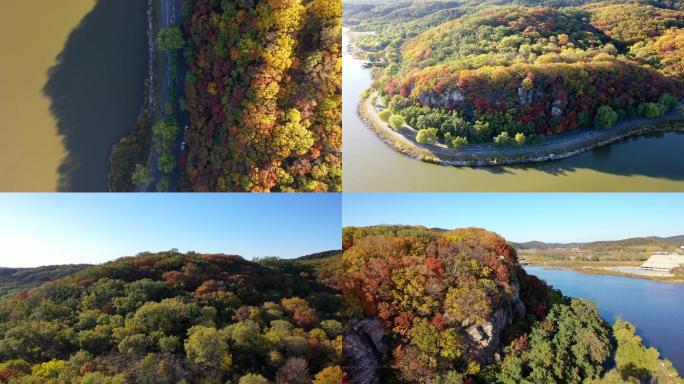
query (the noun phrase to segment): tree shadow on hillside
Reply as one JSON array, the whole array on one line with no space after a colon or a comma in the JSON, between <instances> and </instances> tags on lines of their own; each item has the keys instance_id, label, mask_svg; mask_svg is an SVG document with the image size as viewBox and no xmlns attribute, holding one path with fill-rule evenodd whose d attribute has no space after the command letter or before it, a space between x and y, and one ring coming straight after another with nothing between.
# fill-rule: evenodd
<instances>
[{"instance_id":1,"label":"tree shadow on hillside","mask_svg":"<svg viewBox=\"0 0 684 384\"><path fill-rule=\"evenodd\" d=\"M108 160L111 146L131 130L142 103L147 51L146 26L146 2L138 0L98 0L94 7L70 34L64 48L57 58L57 64L48 71L48 80L42 91L51 101L51 111L57 122L58 133L62 135L67 155L58 170L60 175L58 191L105 191Z\"/></svg>"}]
</instances>

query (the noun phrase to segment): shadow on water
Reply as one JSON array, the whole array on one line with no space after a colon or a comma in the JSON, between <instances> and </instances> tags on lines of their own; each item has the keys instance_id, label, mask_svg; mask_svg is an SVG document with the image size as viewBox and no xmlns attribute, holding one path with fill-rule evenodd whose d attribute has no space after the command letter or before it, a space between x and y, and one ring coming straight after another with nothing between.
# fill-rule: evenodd
<instances>
[{"instance_id":1,"label":"shadow on water","mask_svg":"<svg viewBox=\"0 0 684 384\"><path fill-rule=\"evenodd\" d=\"M63 49L57 58L57 64L49 70L48 80L43 89L44 94L51 99L51 112L56 119L58 133L63 136L67 156L59 168L60 177L58 191L105 191L108 159L111 146L131 130L142 103L146 61L146 2L138 0L98 0L92 11L83 18L78 26L71 32Z\"/></svg>"},{"instance_id":2,"label":"shadow on water","mask_svg":"<svg viewBox=\"0 0 684 384\"><path fill-rule=\"evenodd\" d=\"M489 173L497 174L512 173L513 170L535 170L557 176L565 176L582 169L588 169L603 173L624 176L646 176L678 181L684 180L684 167L680 162L681 148L684 148L684 134L679 132L669 132L665 133L657 133L625 139L613 144L601 147L580 155L561 160L503 167L489 167L485 168Z\"/></svg>"}]
</instances>

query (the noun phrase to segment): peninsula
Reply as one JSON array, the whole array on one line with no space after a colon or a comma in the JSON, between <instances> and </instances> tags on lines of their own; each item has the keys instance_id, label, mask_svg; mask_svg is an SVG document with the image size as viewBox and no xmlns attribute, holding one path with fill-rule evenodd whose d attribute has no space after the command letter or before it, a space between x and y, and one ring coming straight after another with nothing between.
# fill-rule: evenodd
<instances>
[{"instance_id":1,"label":"peninsula","mask_svg":"<svg viewBox=\"0 0 684 384\"><path fill-rule=\"evenodd\" d=\"M364 55L373 72L374 83L359 105L359 114L390 146L411 157L444 165L473 166L525 163L562 159L633 136L670 131L684 132L684 113L679 105L684 93L684 76L681 64L684 11L664 2L580 1L514 1L414 2L393 5L382 3L368 7L354 2L345 6L345 23L355 32L352 44ZM615 15L626 15L624 22Z\"/></svg>"}]
</instances>

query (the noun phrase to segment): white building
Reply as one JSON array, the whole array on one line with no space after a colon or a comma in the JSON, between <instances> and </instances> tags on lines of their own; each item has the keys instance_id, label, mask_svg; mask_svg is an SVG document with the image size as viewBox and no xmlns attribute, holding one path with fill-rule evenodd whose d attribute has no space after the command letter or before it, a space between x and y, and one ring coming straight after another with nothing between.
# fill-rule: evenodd
<instances>
[{"instance_id":1,"label":"white building","mask_svg":"<svg viewBox=\"0 0 684 384\"><path fill-rule=\"evenodd\" d=\"M642 264L640 268L649 270L668 271L668 272L677 267L684 266L684 254L670 253L672 254L656 254L651 256L646 262Z\"/></svg>"}]
</instances>

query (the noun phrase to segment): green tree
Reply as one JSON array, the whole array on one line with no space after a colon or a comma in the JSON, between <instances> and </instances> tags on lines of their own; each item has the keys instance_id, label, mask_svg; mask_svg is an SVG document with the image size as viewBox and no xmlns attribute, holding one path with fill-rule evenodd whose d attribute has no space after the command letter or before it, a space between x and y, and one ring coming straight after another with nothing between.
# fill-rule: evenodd
<instances>
[{"instance_id":1,"label":"green tree","mask_svg":"<svg viewBox=\"0 0 684 384\"><path fill-rule=\"evenodd\" d=\"M486 142L491 140L492 134L492 130L489 122L483 121L478 119L474 124L473 128L475 136L478 142Z\"/></svg>"},{"instance_id":2,"label":"green tree","mask_svg":"<svg viewBox=\"0 0 684 384\"><path fill-rule=\"evenodd\" d=\"M179 350L180 346L180 339L176 336L166 336L159 339L159 347L160 351L164 353L168 353L172 354Z\"/></svg>"},{"instance_id":3,"label":"green tree","mask_svg":"<svg viewBox=\"0 0 684 384\"><path fill-rule=\"evenodd\" d=\"M228 344L225 340L223 335L215 327L195 326L188 331L189 336L185 343L185 347L187 358L193 362L214 369L222 371L231 367L232 359Z\"/></svg>"},{"instance_id":4,"label":"green tree","mask_svg":"<svg viewBox=\"0 0 684 384\"><path fill-rule=\"evenodd\" d=\"M166 299L160 302L148 302L138 309L132 317L131 324L133 328L141 333L150 334L154 332L160 332L165 335L180 335L185 332L190 322L192 315L190 307L178 298Z\"/></svg>"},{"instance_id":5,"label":"green tree","mask_svg":"<svg viewBox=\"0 0 684 384\"><path fill-rule=\"evenodd\" d=\"M618 119L618 113L614 111L611 107L607 106L601 106L597 111L595 118L595 123L594 125L596 129L608 129L614 126Z\"/></svg>"},{"instance_id":6,"label":"green tree","mask_svg":"<svg viewBox=\"0 0 684 384\"><path fill-rule=\"evenodd\" d=\"M404 118L400 115L393 115L389 117L389 123L390 127L397 131L401 130L405 122Z\"/></svg>"},{"instance_id":7,"label":"green tree","mask_svg":"<svg viewBox=\"0 0 684 384\"><path fill-rule=\"evenodd\" d=\"M335 320L325 320L320 322L320 327L325 331L329 338L334 338L342 334L343 326L339 321Z\"/></svg>"},{"instance_id":8,"label":"green tree","mask_svg":"<svg viewBox=\"0 0 684 384\"><path fill-rule=\"evenodd\" d=\"M653 103L641 103L638 108L639 115L649 118L653 118L658 117L664 114L663 108L659 104Z\"/></svg>"},{"instance_id":9,"label":"green tree","mask_svg":"<svg viewBox=\"0 0 684 384\"><path fill-rule=\"evenodd\" d=\"M171 27L162 28L159 32L157 38L157 44L160 49L169 51L182 49L185 43L184 41L183 34L180 28L176 26L169 26Z\"/></svg>"},{"instance_id":10,"label":"green tree","mask_svg":"<svg viewBox=\"0 0 684 384\"><path fill-rule=\"evenodd\" d=\"M175 141L180 131L180 127L178 125L171 122L167 120L161 120L156 123L153 127L153 136L154 136L156 145L163 151L167 150Z\"/></svg>"},{"instance_id":11,"label":"green tree","mask_svg":"<svg viewBox=\"0 0 684 384\"><path fill-rule=\"evenodd\" d=\"M176 159L174 155L169 153L164 153L159 156L158 161L158 169L165 174L169 174L173 172L176 166Z\"/></svg>"},{"instance_id":12,"label":"green tree","mask_svg":"<svg viewBox=\"0 0 684 384\"><path fill-rule=\"evenodd\" d=\"M665 113L669 111L675 106L679 104L679 100L675 97L667 93L666 93L660 96L659 103L662 107Z\"/></svg>"},{"instance_id":13,"label":"green tree","mask_svg":"<svg viewBox=\"0 0 684 384\"><path fill-rule=\"evenodd\" d=\"M416 138L416 142L423 144L432 144L436 142L438 138L437 136L438 130L435 128L426 128L418 131Z\"/></svg>"},{"instance_id":14,"label":"green tree","mask_svg":"<svg viewBox=\"0 0 684 384\"><path fill-rule=\"evenodd\" d=\"M387 122L392 114L392 111L388 109L384 109L378 113L378 116L382 121Z\"/></svg>"},{"instance_id":15,"label":"green tree","mask_svg":"<svg viewBox=\"0 0 684 384\"><path fill-rule=\"evenodd\" d=\"M119 352L134 355L141 355L145 354L148 350L151 343L148 337L142 334L134 334L124 337L119 343L117 347Z\"/></svg>"},{"instance_id":16,"label":"green tree","mask_svg":"<svg viewBox=\"0 0 684 384\"><path fill-rule=\"evenodd\" d=\"M460 148L463 146L468 144L468 139L462 136L457 136L450 140L450 147L455 148Z\"/></svg>"},{"instance_id":17,"label":"green tree","mask_svg":"<svg viewBox=\"0 0 684 384\"><path fill-rule=\"evenodd\" d=\"M504 146L510 144L511 140L510 136L509 136L508 132L504 131L505 132L502 132L494 138L494 143L498 146Z\"/></svg>"}]
</instances>

